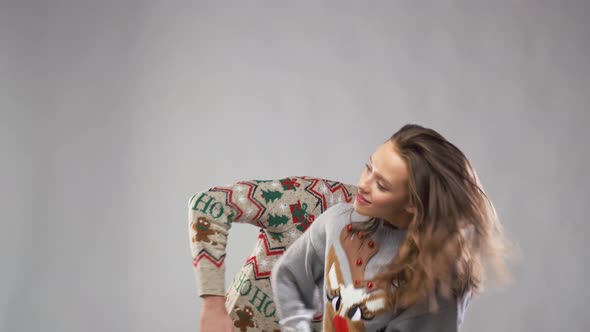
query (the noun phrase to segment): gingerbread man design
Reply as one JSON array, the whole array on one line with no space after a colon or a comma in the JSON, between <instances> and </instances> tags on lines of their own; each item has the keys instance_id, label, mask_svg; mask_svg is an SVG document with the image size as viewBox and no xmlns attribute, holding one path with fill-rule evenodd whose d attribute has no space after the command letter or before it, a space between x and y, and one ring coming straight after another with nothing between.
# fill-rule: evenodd
<instances>
[{"instance_id":1,"label":"gingerbread man design","mask_svg":"<svg viewBox=\"0 0 590 332\"><path fill-rule=\"evenodd\" d=\"M257 327L253 319L254 315L254 312L252 308L248 306L245 306L241 309L237 309L236 312L238 319L234 320L234 326L238 328L241 332L246 332L249 326L251 328Z\"/></svg>"},{"instance_id":2,"label":"gingerbread man design","mask_svg":"<svg viewBox=\"0 0 590 332\"><path fill-rule=\"evenodd\" d=\"M211 236L217 233L219 233L209 228L211 227L211 222L204 217L202 216L197 219L197 223L192 223L192 228L196 233L192 238L192 242L202 242L210 243L213 245L217 245L217 242L209 238Z\"/></svg>"}]
</instances>

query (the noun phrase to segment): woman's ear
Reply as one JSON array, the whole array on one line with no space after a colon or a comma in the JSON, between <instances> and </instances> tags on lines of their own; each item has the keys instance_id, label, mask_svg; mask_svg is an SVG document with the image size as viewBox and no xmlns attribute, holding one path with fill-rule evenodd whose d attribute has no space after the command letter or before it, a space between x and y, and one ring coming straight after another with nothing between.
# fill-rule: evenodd
<instances>
[{"instance_id":1,"label":"woman's ear","mask_svg":"<svg viewBox=\"0 0 590 332\"><path fill-rule=\"evenodd\" d=\"M405 211L410 214L415 214L416 212L416 207L412 205L411 206L409 202L405 207Z\"/></svg>"}]
</instances>

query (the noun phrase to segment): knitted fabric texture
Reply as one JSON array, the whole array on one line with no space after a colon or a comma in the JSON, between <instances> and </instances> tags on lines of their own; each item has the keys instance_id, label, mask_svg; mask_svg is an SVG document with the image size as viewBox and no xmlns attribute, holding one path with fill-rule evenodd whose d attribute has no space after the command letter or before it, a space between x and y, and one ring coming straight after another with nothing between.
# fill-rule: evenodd
<instances>
[{"instance_id":1,"label":"knitted fabric texture","mask_svg":"<svg viewBox=\"0 0 590 332\"><path fill-rule=\"evenodd\" d=\"M342 202L351 203L358 188L354 185L322 178L307 176L291 176L279 179L240 181L229 185L213 187L193 195L188 202L188 227L192 261L198 296L209 294L226 296L226 307L237 331L259 331L276 332L280 331L270 281L270 276L274 263L297 238L306 231L316 218L330 207ZM233 280L229 289L225 290L225 266L226 246L231 225L236 222L247 223L260 228L253 251ZM322 309L320 305L311 325L312 331L322 331Z\"/></svg>"}]
</instances>

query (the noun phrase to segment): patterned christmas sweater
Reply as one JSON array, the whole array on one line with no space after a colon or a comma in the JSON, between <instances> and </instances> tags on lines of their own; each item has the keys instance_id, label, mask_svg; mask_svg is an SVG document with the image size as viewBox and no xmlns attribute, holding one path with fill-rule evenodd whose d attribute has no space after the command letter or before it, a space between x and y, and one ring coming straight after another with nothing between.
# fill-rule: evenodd
<instances>
[{"instance_id":1,"label":"patterned christmas sweater","mask_svg":"<svg viewBox=\"0 0 590 332\"><path fill-rule=\"evenodd\" d=\"M279 315L281 331L311 331L313 318L318 306L314 293L314 289L321 289L323 298L320 302L323 307L323 331L330 332L382 331L399 332L458 331L470 296L469 292L460 297L438 298L438 312L429 312L426 305L416 305L394 314L386 308L384 287L372 279L384 265L392 261L407 231L395 227L381 219L377 219L372 228L364 231L358 231L358 226L367 225L369 218L358 213L354 210L352 202L344 202L335 205L319 216L304 234L296 240L275 264L272 270L271 280L275 305ZM391 286L394 291L399 284Z\"/></svg>"},{"instance_id":2,"label":"patterned christmas sweater","mask_svg":"<svg viewBox=\"0 0 590 332\"><path fill-rule=\"evenodd\" d=\"M313 224L316 218L333 206L340 203L352 202L357 190L356 186L332 180L307 176L292 176L279 179L241 181L222 186L215 186L194 195L188 200L188 232L197 291L197 295L226 295L226 307L233 321L236 332L259 331L275 332L279 331L279 320L270 282L272 267L290 245ZM225 290L225 267L226 245L230 237L231 225L236 222L254 225L260 229L253 251L231 283L229 289ZM322 307L318 306L310 321L311 331L321 331ZM319 302L321 293L317 288L314 293Z\"/></svg>"}]
</instances>

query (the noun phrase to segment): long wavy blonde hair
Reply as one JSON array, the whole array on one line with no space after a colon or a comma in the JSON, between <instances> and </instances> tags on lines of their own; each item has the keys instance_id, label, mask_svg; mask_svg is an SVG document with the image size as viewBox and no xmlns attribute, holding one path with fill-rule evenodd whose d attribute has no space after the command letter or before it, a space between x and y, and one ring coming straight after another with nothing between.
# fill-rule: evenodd
<instances>
[{"instance_id":1,"label":"long wavy blonde hair","mask_svg":"<svg viewBox=\"0 0 590 332\"><path fill-rule=\"evenodd\" d=\"M395 151L407 162L409 201L416 209L404 240L392 262L375 277L376 281L398 288L384 287L387 294L388 306L395 310L401 309L422 301L426 301L434 312L438 307L436 299L440 293L444 296L474 294L483 290L483 284L487 272L494 272L505 281L508 273L504 259L507 253L508 244L494 206L484 191L470 162L458 148L434 130L414 124L407 124L389 138L394 143Z\"/></svg>"}]
</instances>

